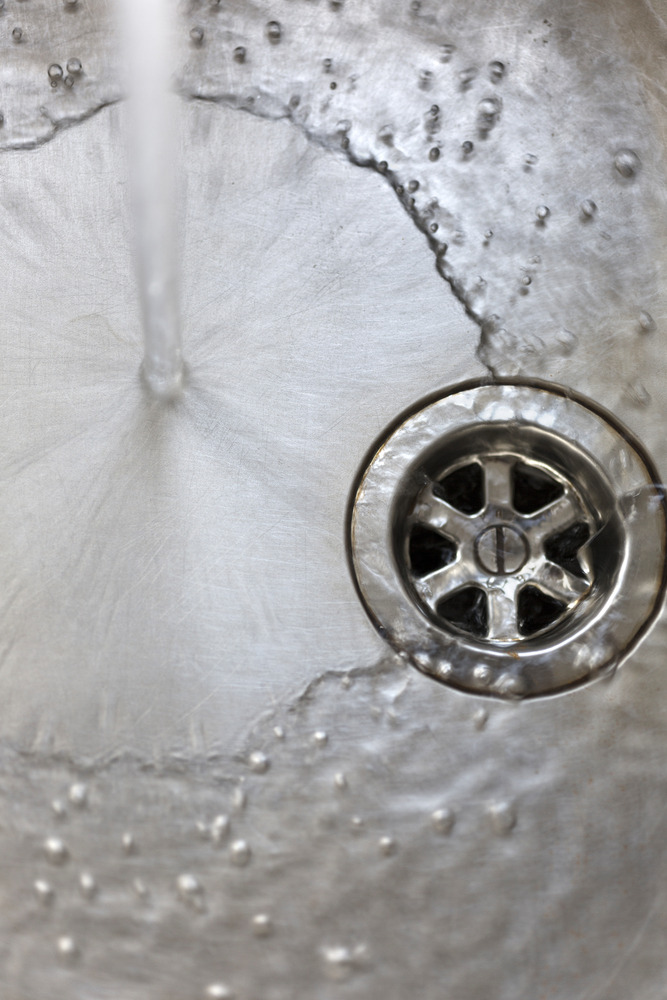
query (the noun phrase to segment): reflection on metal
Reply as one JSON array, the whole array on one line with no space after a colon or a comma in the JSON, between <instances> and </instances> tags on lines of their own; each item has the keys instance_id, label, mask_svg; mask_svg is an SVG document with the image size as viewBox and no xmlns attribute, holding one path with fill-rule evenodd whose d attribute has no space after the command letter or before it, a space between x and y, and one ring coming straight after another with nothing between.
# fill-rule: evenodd
<instances>
[{"instance_id":1,"label":"reflection on metal","mask_svg":"<svg viewBox=\"0 0 667 1000\"><path fill-rule=\"evenodd\" d=\"M464 689L513 697L552 693L590 679L620 662L647 631L661 605L665 568L665 515L662 494L650 461L628 432L580 400L551 388L504 384L457 390L411 415L382 444L364 474L356 497L351 526L354 565L361 592L374 619L397 649L407 652L423 671Z\"/></svg>"}]
</instances>

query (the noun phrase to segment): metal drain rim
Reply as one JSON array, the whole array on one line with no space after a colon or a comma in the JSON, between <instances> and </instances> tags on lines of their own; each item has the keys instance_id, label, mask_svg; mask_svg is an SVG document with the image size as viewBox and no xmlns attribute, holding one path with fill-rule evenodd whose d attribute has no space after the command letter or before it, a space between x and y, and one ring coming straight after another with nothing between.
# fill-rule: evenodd
<instances>
[{"instance_id":1,"label":"metal drain rim","mask_svg":"<svg viewBox=\"0 0 667 1000\"><path fill-rule=\"evenodd\" d=\"M560 388L533 383L508 382L469 384L452 389L411 414L389 432L364 469L351 508L349 528L352 564L359 592L372 620L395 649L428 675L462 690L502 697L533 697L556 694L587 682L621 663L654 623L660 609L665 588L665 497L650 459L632 434L595 404ZM450 436L481 425L503 425L550 433L570 445L586 442L585 454L605 475L623 516L625 550L614 587L601 600L599 608L568 635L555 635L536 649L520 643L510 649L486 646L451 634L428 619L407 588L394 554L395 504L426 454Z\"/></svg>"}]
</instances>

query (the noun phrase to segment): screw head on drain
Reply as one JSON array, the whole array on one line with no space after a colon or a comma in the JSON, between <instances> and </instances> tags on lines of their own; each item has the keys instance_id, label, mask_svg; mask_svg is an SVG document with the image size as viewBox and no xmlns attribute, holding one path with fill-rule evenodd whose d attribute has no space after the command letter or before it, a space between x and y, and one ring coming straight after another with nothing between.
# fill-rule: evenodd
<instances>
[{"instance_id":1,"label":"screw head on drain","mask_svg":"<svg viewBox=\"0 0 667 1000\"><path fill-rule=\"evenodd\" d=\"M363 475L354 504L350 526L354 570L366 608L387 639L424 672L445 683L480 694L480 689L500 697L528 697L554 693L587 681L627 654L655 619L664 591L665 511L662 493L649 458L626 430L591 404L549 387L501 384L455 390L411 416L383 442Z\"/></svg>"}]
</instances>

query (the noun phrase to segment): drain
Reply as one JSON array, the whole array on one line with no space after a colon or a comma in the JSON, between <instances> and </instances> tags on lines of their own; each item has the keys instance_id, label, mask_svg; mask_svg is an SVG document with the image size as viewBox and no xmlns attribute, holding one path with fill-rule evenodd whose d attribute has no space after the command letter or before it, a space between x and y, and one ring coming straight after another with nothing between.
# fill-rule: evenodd
<instances>
[{"instance_id":1,"label":"drain","mask_svg":"<svg viewBox=\"0 0 667 1000\"><path fill-rule=\"evenodd\" d=\"M364 473L353 507L351 536L354 570L368 611L389 641L426 673L463 689L509 696L533 696L557 692L590 679L620 662L653 622L663 594L665 523L663 495L646 455L629 433L591 404L544 386L497 384L456 390L409 417L380 447Z\"/></svg>"}]
</instances>

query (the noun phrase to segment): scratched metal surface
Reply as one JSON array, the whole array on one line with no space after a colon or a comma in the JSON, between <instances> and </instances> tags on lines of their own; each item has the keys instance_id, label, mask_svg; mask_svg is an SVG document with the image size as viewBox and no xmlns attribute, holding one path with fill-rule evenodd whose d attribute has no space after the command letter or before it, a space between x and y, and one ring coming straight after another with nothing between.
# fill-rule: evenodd
<instances>
[{"instance_id":1,"label":"scratched metal surface","mask_svg":"<svg viewBox=\"0 0 667 1000\"><path fill-rule=\"evenodd\" d=\"M2 819L0 834L1 993L9 999L217 997L474 997L651 1000L663 995L666 843L664 621L612 680L557 699L507 706L447 690L405 666L374 632L356 596L345 555L346 511L352 484L373 442L399 413L440 388L490 372L550 378L586 393L632 427L664 470L664 22L650 4L498 4L493 9L394 5L194 5L181 10L180 91L183 332L191 380L181 405L165 410L147 400L137 376L141 350L125 178L123 82L108 8L7 0L2 15L1 347L0 696ZM47 67L82 60L72 87L48 85Z\"/></svg>"}]
</instances>

